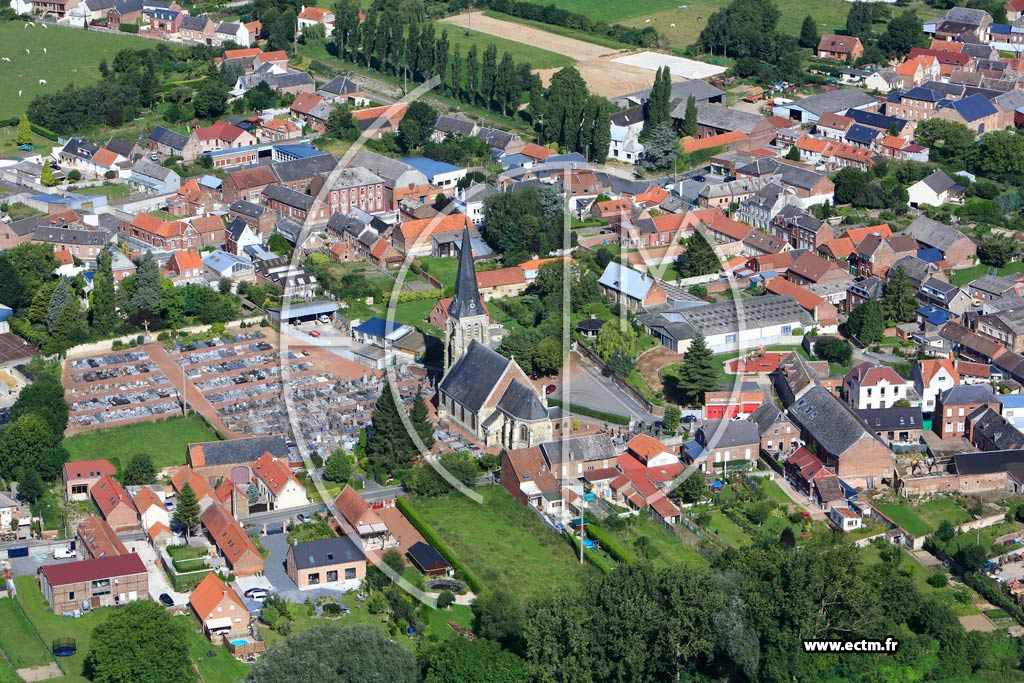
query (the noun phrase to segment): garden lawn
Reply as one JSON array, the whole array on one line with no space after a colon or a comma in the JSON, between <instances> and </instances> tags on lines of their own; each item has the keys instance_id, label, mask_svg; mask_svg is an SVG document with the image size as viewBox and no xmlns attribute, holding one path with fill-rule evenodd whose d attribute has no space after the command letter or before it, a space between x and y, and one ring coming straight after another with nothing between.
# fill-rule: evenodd
<instances>
[{"instance_id":1,"label":"garden lawn","mask_svg":"<svg viewBox=\"0 0 1024 683\"><path fill-rule=\"evenodd\" d=\"M784 506L792 505L793 501L777 483L766 478L760 478L758 481L762 490L766 494L767 498Z\"/></svg>"},{"instance_id":2,"label":"garden lawn","mask_svg":"<svg viewBox=\"0 0 1024 683\"><path fill-rule=\"evenodd\" d=\"M15 669L45 665L53 661L53 657L17 603L11 599L0 599L0 646Z\"/></svg>"},{"instance_id":3,"label":"garden lawn","mask_svg":"<svg viewBox=\"0 0 1024 683\"><path fill-rule=\"evenodd\" d=\"M123 467L134 454L144 453L151 457L157 470L165 467L184 464L187 443L217 440L217 435L200 416L192 415L153 422L140 423L92 431L63 439L63 445L70 454L72 462L96 458L117 459Z\"/></svg>"},{"instance_id":4,"label":"garden lawn","mask_svg":"<svg viewBox=\"0 0 1024 683\"><path fill-rule=\"evenodd\" d=\"M239 683L245 678L251 666L231 656L226 647L212 645L208 639L203 635L196 620L190 615L174 617L186 625L188 636L187 640L191 660L195 662L202 680L206 683ZM217 652L214 657L207 656L210 651Z\"/></svg>"},{"instance_id":5,"label":"garden lawn","mask_svg":"<svg viewBox=\"0 0 1024 683\"><path fill-rule=\"evenodd\" d=\"M417 497L410 500L411 505L469 569L489 589L505 588L529 599L565 587L574 587L597 576L597 570L588 565L581 566L573 555L570 545L548 528L529 510L498 485L473 489L484 498L482 505L460 494L434 498Z\"/></svg>"},{"instance_id":6,"label":"garden lawn","mask_svg":"<svg viewBox=\"0 0 1024 683\"><path fill-rule=\"evenodd\" d=\"M959 524L970 519L970 515L952 500L947 498L941 498L923 504L915 509L906 503L886 503L877 505L878 509L906 531L915 536L921 536L935 531L942 521L948 521L953 524Z\"/></svg>"},{"instance_id":7,"label":"garden lawn","mask_svg":"<svg viewBox=\"0 0 1024 683\"><path fill-rule=\"evenodd\" d=\"M979 264L975 266L958 270L951 276L950 280L951 284L958 286L963 286L986 274L993 271L999 276L1024 272L1024 262L1012 262L1001 268L996 268Z\"/></svg>"},{"instance_id":8,"label":"garden lawn","mask_svg":"<svg viewBox=\"0 0 1024 683\"><path fill-rule=\"evenodd\" d=\"M450 24L435 23L435 35L439 37L443 30L447 30L451 50L458 46L464 59L472 45L476 44L478 53L481 57L486 49L493 44L497 50L499 62L507 51L516 63L527 63L535 69L567 67L575 62L574 58L553 52L534 45L519 42L480 32L468 34L466 30Z\"/></svg>"},{"instance_id":9,"label":"garden lawn","mask_svg":"<svg viewBox=\"0 0 1024 683\"><path fill-rule=\"evenodd\" d=\"M692 567L707 564L704 556L687 546L671 532L648 517L641 516L633 518L622 530L613 531L604 526L600 528L620 544L624 550L638 560L642 559L636 545L638 539L644 537L648 539L648 546L651 550L649 559L656 566L682 565Z\"/></svg>"},{"instance_id":10,"label":"garden lawn","mask_svg":"<svg viewBox=\"0 0 1024 683\"><path fill-rule=\"evenodd\" d=\"M107 184L103 185L81 188L75 191L81 194L100 196L104 196L109 200L119 199L128 196L131 192L131 187L126 184Z\"/></svg>"},{"instance_id":11,"label":"garden lawn","mask_svg":"<svg viewBox=\"0 0 1024 683\"><path fill-rule=\"evenodd\" d=\"M24 218L43 215L42 212L37 211L27 205L20 203L9 204L7 213L13 222Z\"/></svg>"},{"instance_id":12,"label":"garden lawn","mask_svg":"<svg viewBox=\"0 0 1024 683\"><path fill-rule=\"evenodd\" d=\"M737 547L749 544L752 540L746 532L719 510L716 510L711 513L711 518L706 530L714 534L717 538L725 544L733 547Z\"/></svg>"},{"instance_id":13,"label":"garden lawn","mask_svg":"<svg viewBox=\"0 0 1024 683\"><path fill-rule=\"evenodd\" d=\"M0 157L12 156L22 153L17 148L17 126L0 126ZM33 132L31 135L34 149L41 152L49 152L57 143L42 137Z\"/></svg>"},{"instance_id":14,"label":"garden lawn","mask_svg":"<svg viewBox=\"0 0 1024 683\"><path fill-rule=\"evenodd\" d=\"M458 264L458 259L450 258L423 257L417 260L427 274L439 281L446 287L454 287Z\"/></svg>"},{"instance_id":15,"label":"garden lawn","mask_svg":"<svg viewBox=\"0 0 1024 683\"><path fill-rule=\"evenodd\" d=\"M420 300L396 304L394 319L398 322L411 326L422 331L441 336L442 332L426 322L426 320L438 299L424 299Z\"/></svg>"},{"instance_id":16,"label":"garden lawn","mask_svg":"<svg viewBox=\"0 0 1024 683\"><path fill-rule=\"evenodd\" d=\"M117 51L127 48L141 49L155 47L153 42L135 36L94 32L51 25L45 30L40 23L33 28L25 28L25 22L11 21L0 24L0 57L10 57L12 64L3 64L3 74L8 84L5 90L6 96L0 99L0 119L23 114L34 96L44 93L56 93L70 84L87 85L99 80L99 62L105 57L111 64ZM40 79L48 81L47 85L39 85ZM16 96L19 89L23 92L21 97ZM42 54L44 46L48 53ZM31 54L24 53L27 48Z\"/></svg>"}]
</instances>

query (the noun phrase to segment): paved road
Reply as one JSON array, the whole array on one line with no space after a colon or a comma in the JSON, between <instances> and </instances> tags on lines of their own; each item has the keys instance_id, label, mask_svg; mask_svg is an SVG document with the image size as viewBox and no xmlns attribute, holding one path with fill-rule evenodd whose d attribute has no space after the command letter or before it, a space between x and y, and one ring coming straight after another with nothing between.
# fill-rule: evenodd
<instances>
[{"instance_id":1,"label":"paved road","mask_svg":"<svg viewBox=\"0 0 1024 683\"><path fill-rule=\"evenodd\" d=\"M569 398L571 403L596 410L626 416L638 421L653 422L655 418L623 391L602 376L600 372L591 365L581 360L573 353L569 363L571 378L569 385ZM562 401L566 400L561 384L551 396Z\"/></svg>"}]
</instances>

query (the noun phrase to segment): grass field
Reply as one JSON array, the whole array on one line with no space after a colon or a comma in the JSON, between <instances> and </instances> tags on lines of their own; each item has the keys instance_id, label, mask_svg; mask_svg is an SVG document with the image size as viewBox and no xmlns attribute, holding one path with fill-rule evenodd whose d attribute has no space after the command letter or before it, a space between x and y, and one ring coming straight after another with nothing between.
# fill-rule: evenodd
<instances>
[{"instance_id":1,"label":"grass field","mask_svg":"<svg viewBox=\"0 0 1024 683\"><path fill-rule=\"evenodd\" d=\"M912 508L908 503L883 503L876 506L884 514L910 534L916 536L921 536L936 530L942 521L947 520L953 524L959 524L970 519L969 514L948 497L927 502L916 508Z\"/></svg>"},{"instance_id":2,"label":"grass field","mask_svg":"<svg viewBox=\"0 0 1024 683\"><path fill-rule=\"evenodd\" d=\"M458 265L458 259L452 258L444 258L424 257L417 260L428 274L442 283L446 287L450 287L454 286Z\"/></svg>"},{"instance_id":3,"label":"grass field","mask_svg":"<svg viewBox=\"0 0 1024 683\"><path fill-rule=\"evenodd\" d=\"M178 417L155 422L141 423L93 431L69 437L64 440L63 445L70 453L72 462L96 458L118 459L123 467L134 454L142 453L150 455L157 469L170 466L184 464L187 443L216 440L216 435L200 416L192 415L184 418Z\"/></svg>"},{"instance_id":4,"label":"grass field","mask_svg":"<svg viewBox=\"0 0 1024 683\"><path fill-rule=\"evenodd\" d=\"M792 499L782 489L776 482L766 479L760 479L759 482L763 491L769 499L785 506L793 503Z\"/></svg>"},{"instance_id":5,"label":"grass field","mask_svg":"<svg viewBox=\"0 0 1024 683\"><path fill-rule=\"evenodd\" d=\"M1002 275L1015 274L1024 272L1024 262L1012 262L1001 268L995 268L983 265L978 265L968 268L960 269L955 272L950 279L951 284L958 286L963 286L971 282L981 276L993 271L998 275Z\"/></svg>"},{"instance_id":6,"label":"grass field","mask_svg":"<svg viewBox=\"0 0 1024 683\"><path fill-rule=\"evenodd\" d=\"M17 126L2 126L0 129L0 157L4 157L13 156L22 153L17 147ZM57 143L36 134L32 132L32 142L35 151L46 153L50 151ZM0 28L4 25L0 23Z\"/></svg>"},{"instance_id":7,"label":"grass field","mask_svg":"<svg viewBox=\"0 0 1024 683\"><path fill-rule=\"evenodd\" d=\"M81 194L101 196L105 196L109 200L122 198L131 194L131 186L127 184L107 184L104 185L81 188L75 191Z\"/></svg>"},{"instance_id":8,"label":"grass field","mask_svg":"<svg viewBox=\"0 0 1024 683\"><path fill-rule=\"evenodd\" d=\"M648 539L647 543L651 550L649 559L656 566L674 566L681 565L691 567L707 564L705 558L696 551L688 547L671 532L648 517L641 516L632 519L624 529L616 531L601 527L607 534L620 542L625 550L640 559L637 549L637 541L643 537Z\"/></svg>"},{"instance_id":9,"label":"grass field","mask_svg":"<svg viewBox=\"0 0 1024 683\"><path fill-rule=\"evenodd\" d=\"M5 97L0 98L0 119L22 114L34 96L43 93L55 93L71 83L82 85L99 79L98 64L105 56L110 63L118 50L128 48L146 48L154 45L151 41L126 35L114 35L52 26L44 30L39 23L33 28L25 28L24 22L13 21L0 24L0 56L11 58L12 64L3 63L0 71L8 85L5 89ZM48 85L39 85L39 79L48 80Z\"/></svg>"},{"instance_id":10,"label":"grass field","mask_svg":"<svg viewBox=\"0 0 1024 683\"><path fill-rule=\"evenodd\" d=\"M581 566L573 556L569 545L556 534L545 528L538 518L498 485L473 489L484 497L482 506L459 494L436 498L418 498L411 500L412 506L488 589L505 588L529 599L563 587L575 586L598 574L590 565Z\"/></svg>"},{"instance_id":11,"label":"grass field","mask_svg":"<svg viewBox=\"0 0 1024 683\"><path fill-rule=\"evenodd\" d=\"M395 320L401 323L436 334L441 334L441 331L426 323L425 320L437 302L436 298L421 300L397 304L395 310Z\"/></svg>"},{"instance_id":12,"label":"grass field","mask_svg":"<svg viewBox=\"0 0 1024 683\"><path fill-rule=\"evenodd\" d=\"M750 536L741 528L724 514L720 511L716 510L711 513L711 518L707 528L711 533L715 534L717 538L725 544L730 546L737 547L749 544L751 540Z\"/></svg>"},{"instance_id":13,"label":"grass field","mask_svg":"<svg viewBox=\"0 0 1024 683\"><path fill-rule=\"evenodd\" d=\"M35 630L15 601L11 599L0 599L0 646L15 669L45 665L54 660L36 633Z\"/></svg>"},{"instance_id":14,"label":"grass field","mask_svg":"<svg viewBox=\"0 0 1024 683\"><path fill-rule=\"evenodd\" d=\"M472 44L476 44L479 55L481 59L484 51L492 44L496 47L499 62L504 52L508 52L517 63L523 62L528 63L534 68L558 68L570 65L575 61L573 58L555 53L540 47L526 44L483 33L475 32L470 35L465 31L447 24L435 23L435 32L439 37L443 29L447 31L452 50L458 45L464 58Z\"/></svg>"}]
</instances>

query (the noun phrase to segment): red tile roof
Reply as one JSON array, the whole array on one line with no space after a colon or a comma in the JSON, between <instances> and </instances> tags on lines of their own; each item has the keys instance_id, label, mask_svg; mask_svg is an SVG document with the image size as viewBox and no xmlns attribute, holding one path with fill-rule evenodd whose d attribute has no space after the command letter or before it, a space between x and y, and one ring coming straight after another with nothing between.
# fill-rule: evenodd
<instances>
[{"instance_id":1,"label":"red tile roof","mask_svg":"<svg viewBox=\"0 0 1024 683\"><path fill-rule=\"evenodd\" d=\"M945 369L952 378L955 386L960 384L960 377L955 367L952 359L927 359L918 361L919 371L922 381L925 386L929 385L932 379L941 369Z\"/></svg>"},{"instance_id":2,"label":"red tile roof","mask_svg":"<svg viewBox=\"0 0 1024 683\"><path fill-rule=\"evenodd\" d=\"M202 260L198 253L191 251L179 251L172 255L170 265L172 269L179 274L187 270L202 269Z\"/></svg>"},{"instance_id":3,"label":"red tile roof","mask_svg":"<svg viewBox=\"0 0 1024 683\"><path fill-rule=\"evenodd\" d=\"M120 506L126 506L135 511L134 503L129 495L118 482L109 475L104 475L91 489L90 493L95 503L105 518L112 512Z\"/></svg>"},{"instance_id":4,"label":"red tile roof","mask_svg":"<svg viewBox=\"0 0 1024 683\"><path fill-rule=\"evenodd\" d=\"M200 619L206 622L226 597L237 611L238 616L244 616L248 619L248 611L236 591L214 574L211 573L204 577L189 596L189 605Z\"/></svg>"},{"instance_id":5,"label":"red tile roof","mask_svg":"<svg viewBox=\"0 0 1024 683\"><path fill-rule=\"evenodd\" d=\"M290 108L291 111L307 115L316 107L325 102L320 96L310 93L302 92L297 95Z\"/></svg>"},{"instance_id":6,"label":"red tile roof","mask_svg":"<svg viewBox=\"0 0 1024 683\"><path fill-rule=\"evenodd\" d=\"M627 450L641 461L647 463L653 458L663 453L672 453L671 449L659 440L651 436L644 434L638 434L626 444Z\"/></svg>"},{"instance_id":7,"label":"red tile roof","mask_svg":"<svg viewBox=\"0 0 1024 683\"><path fill-rule=\"evenodd\" d=\"M447 232L460 231L464 228L474 228L473 224L465 214L459 213L453 213L444 216L424 219L417 219L404 221L399 228L407 246L409 245L426 232L430 234L441 234Z\"/></svg>"},{"instance_id":8,"label":"red tile roof","mask_svg":"<svg viewBox=\"0 0 1024 683\"><path fill-rule=\"evenodd\" d=\"M271 453L266 452L253 464L253 470L256 477L260 479L271 492L277 496L290 480L302 486L287 465L275 460Z\"/></svg>"},{"instance_id":9,"label":"red tile roof","mask_svg":"<svg viewBox=\"0 0 1024 683\"><path fill-rule=\"evenodd\" d=\"M254 559L262 557L238 522L219 504L214 503L208 506L201 515L202 523L231 568L246 555L250 555Z\"/></svg>"},{"instance_id":10,"label":"red tile roof","mask_svg":"<svg viewBox=\"0 0 1024 683\"><path fill-rule=\"evenodd\" d=\"M161 509L166 509L163 503L157 494L147 487L143 487L134 497L134 504L140 515L150 508L155 506Z\"/></svg>"},{"instance_id":11,"label":"red tile roof","mask_svg":"<svg viewBox=\"0 0 1024 683\"><path fill-rule=\"evenodd\" d=\"M199 139L204 141L217 139L232 142L247 132L239 127L228 123L224 121L217 121L208 126L195 128L195 132Z\"/></svg>"},{"instance_id":12,"label":"red tile roof","mask_svg":"<svg viewBox=\"0 0 1024 683\"><path fill-rule=\"evenodd\" d=\"M116 474L116 469L107 459L93 459L66 463L63 468L63 476L65 481L84 478L93 478L100 477L104 475L112 476Z\"/></svg>"},{"instance_id":13,"label":"red tile roof","mask_svg":"<svg viewBox=\"0 0 1024 683\"><path fill-rule=\"evenodd\" d=\"M748 135L742 131L736 130L704 138L691 139L681 143L684 152L689 153L718 146L724 146L749 139Z\"/></svg>"},{"instance_id":14,"label":"red tile roof","mask_svg":"<svg viewBox=\"0 0 1024 683\"><path fill-rule=\"evenodd\" d=\"M766 282L766 289L770 292L793 299L805 310L811 312L818 306L825 302L825 299L783 278L772 278Z\"/></svg>"},{"instance_id":15,"label":"red tile roof","mask_svg":"<svg viewBox=\"0 0 1024 683\"><path fill-rule=\"evenodd\" d=\"M94 558L111 557L128 554L128 549L119 538L109 523L100 517L94 515L83 518L77 525L77 535L85 546L90 556Z\"/></svg>"},{"instance_id":16,"label":"red tile roof","mask_svg":"<svg viewBox=\"0 0 1024 683\"><path fill-rule=\"evenodd\" d=\"M524 271L519 266L512 266L493 270L483 271L476 273L477 282L480 289L519 284L526 284Z\"/></svg>"},{"instance_id":17,"label":"red tile roof","mask_svg":"<svg viewBox=\"0 0 1024 683\"><path fill-rule=\"evenodd\" d=\"M326 21L327 17L333 14L329 10L317 7L305 7L298 15L298 19L320 22Z\"/></svg>"},{"instance_id":18,"label":"red tile roof","mask_svg":"<svg viewBox=\"0 0 1024 683\"><path fill-rule=\"evenodd\" d=\"M60 586L91 581L101 579L141 574L145 575L147 571L145 565L136 553L131 554L60 564L43 566L41 572L51 586Z\"/></svg>"},{"instance_id":19,"label":"red tile roof","mask_svg":"<svg viewBox=\"0 0 1024 683\"><path fill-rule=\"evenodd\" d=\"M258 48L249 48L245 49L225 50L224 59L227 60L257 56L262 54L262 50Z\"/></svg>"}]
</instances>

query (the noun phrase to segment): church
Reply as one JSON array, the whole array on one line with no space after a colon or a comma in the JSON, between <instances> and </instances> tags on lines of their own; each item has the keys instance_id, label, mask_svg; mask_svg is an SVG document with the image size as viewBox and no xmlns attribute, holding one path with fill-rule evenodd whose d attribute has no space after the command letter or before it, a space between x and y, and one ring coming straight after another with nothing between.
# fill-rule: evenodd
<instances>
[{"instance_id":1,"label":"church","mask_svg":"<svg viewBox=\"0 0 1024 683\"><path fill-rule=\"evenodd\" d=\"M504 357L491 348L489 319L480 296L474 267L469 230L463 232L454 296L449 308L445 334L444 361L445 374L438 388L438 415L457 424L486 447L499 446L509 449L527 448L552 439L552 424L543 392L537 389L515 361Z\"/></svg>"}]
</instances>

